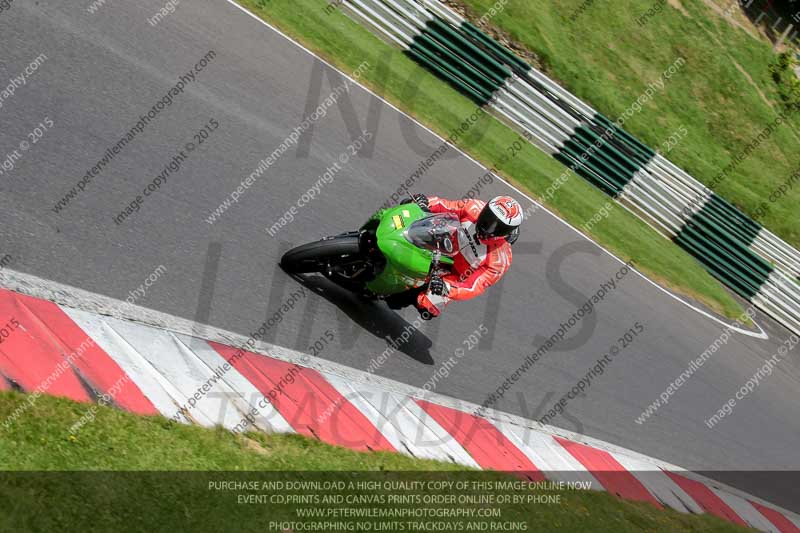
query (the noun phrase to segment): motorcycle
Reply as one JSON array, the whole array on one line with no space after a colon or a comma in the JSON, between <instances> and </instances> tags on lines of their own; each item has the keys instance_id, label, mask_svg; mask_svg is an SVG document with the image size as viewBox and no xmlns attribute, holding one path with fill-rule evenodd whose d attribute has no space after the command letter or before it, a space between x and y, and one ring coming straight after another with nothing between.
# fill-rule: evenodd
<instances>
[{"instance_id":1,"label":"motorcycle","mask_svg":"<svg viewBox=\"0 0 800 533\"><path fill-rule=\"evenodd\" d=\"M338 285L369 299L382 300L413 290L426 290L431 277L448 272L457 251L457 236L460 226L459 218L453 213L431 214L412 202L377 211L360 229L295 247L282 256L281 267L290 274L319 273ZM441 312L445 299L428 293L429 300Z\"/></svg>"}]
</instances>

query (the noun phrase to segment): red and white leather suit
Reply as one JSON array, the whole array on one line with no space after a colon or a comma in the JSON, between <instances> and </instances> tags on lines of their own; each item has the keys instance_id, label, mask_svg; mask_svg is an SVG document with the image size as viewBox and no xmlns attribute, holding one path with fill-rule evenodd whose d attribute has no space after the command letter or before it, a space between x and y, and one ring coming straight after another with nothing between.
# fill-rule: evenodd
<instances>
[{"instance_id":1,"label":"red and white leather suit","mask_svg":"<svg viewBox=\"0 0 800 533\"><path fill-rule=\"evenodd\" d=\"M456 214L461 222L461 228L458 233L458 253L454 258L453 272L442 277L448 288L445 296L438 297L424 292L419 295L417 301L419 308L426 310L436 317L450 300L466 300L480 295L489 287L499 281L509 268L512 261L511 246L504 236L479 241L475 235L477 219L487 202L476 199L453 201L431 196L428 199L430 211L434 213L443 213L450 212Z\"/></svg>"}]
</instances>

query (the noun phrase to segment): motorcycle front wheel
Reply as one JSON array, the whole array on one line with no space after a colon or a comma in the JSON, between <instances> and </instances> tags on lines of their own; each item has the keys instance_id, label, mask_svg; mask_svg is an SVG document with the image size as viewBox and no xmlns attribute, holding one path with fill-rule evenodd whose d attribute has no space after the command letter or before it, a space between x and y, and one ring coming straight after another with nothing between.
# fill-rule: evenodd
<instances>
[{"instance_id":1,"label":"motorcycle front wheel","mask_svg":"<svg viewBox=\"0 0 800 533\"><path fill-rule=\"evenodd\" d=\"M298 246L288 251L282 256L280 265L286 271L293 274L314 273L326 273L333 269L340 270L344 267L357 265L365 262L360 253L359 234L345 234Z\"/></svg>"}]
</instances>

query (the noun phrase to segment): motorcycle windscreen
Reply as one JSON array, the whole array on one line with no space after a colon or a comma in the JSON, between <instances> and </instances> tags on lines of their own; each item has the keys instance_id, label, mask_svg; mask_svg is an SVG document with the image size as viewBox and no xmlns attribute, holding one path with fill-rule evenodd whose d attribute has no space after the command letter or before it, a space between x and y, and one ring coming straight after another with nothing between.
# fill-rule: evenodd
<instances>
[{"instance_id":1,"label":"motorcycle windscreen","mask_svg":"<svg viewBox=\"0 0 800 533\"><path fill-rule=\"evenodd\" d=\"M406 239L417 247L432 251L437 251L446 256L451 257L457 253L457 233L460 227L460 222L458 216L452 213L442 213L433 215L416 221L410 225L405 234Z\"/></svg>"}]
</instances>

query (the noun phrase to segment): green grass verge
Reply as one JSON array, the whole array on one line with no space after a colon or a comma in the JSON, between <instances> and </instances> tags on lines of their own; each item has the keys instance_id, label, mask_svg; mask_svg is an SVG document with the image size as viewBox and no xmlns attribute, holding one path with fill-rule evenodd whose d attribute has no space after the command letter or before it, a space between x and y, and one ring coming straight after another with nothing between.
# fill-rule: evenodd
<instances>
[{"instance_id":1,"label":"green grass verge","mask_svg":"<svg viewBox=\"0 0 800 533\"><path fill-rule=\"evenodd\" d=\"M367 30L338 11L326 15L324 0L309 0L299 3L289 0L241 0L241 4L294 37L321 56L346 72L353 72L365 60L372 66L359 79L376 92L445 137L474 112L475 104L422 68L398 50L383 43ZM635 216L617 206L609 216L592 227L589 234L624 260L633 259L638 268L666 287L703 303L713 310L730 318L741 317L743 310L733 297L694 259L672 242L667 241ZM483 115L456 144L489 167L495 164L502 175L537 198L542 198L548 188L566 170L563 165L531 145L524 143L522 151L513 158L508 158L508 148L519 138L515 132L489 115ZM581 178L574 175L545 203L567 221L579 227L594 217L609 198ZM427 189L424 178L414 187L421 192ZM409 162L409 174L416 169L418 162ZM397 186L409 176L396 176ZM473 184L464 182L464 194Z\"/></svg>"},{"instance_id":2,"label":"green grass verge","mask_svg":"<svg viewBox=\"0 0 800 533\"><path fill-rule=\"evenodd\" d=\"M626 129L652 147L658 147L682 125L689 133L667 157L706 185L789 103L781 94L795 78L774 82L769 66L778 60L768 41L755 39L700 1L619 0L591 2L582 14L577 11L586 0L566 0L560 2L512 1L490 22L521 46L537 55L548 73L574 94L614 120L680 56L687 62L666 84L664 88L624 125ZM800 115L796 111L789 122L780 127L714 190L796 247L800 244L800 219L797 215L800 191L797 186L773 204L767 200L770 194L800 168ZM457 0L478 17L487 12L496 0ZM636 20L659 3L664 8L640 25ZM718 4L726 8L736 3L721 0ZM758 212L762 202L767 206L765 215Z\"/></svg>"},{"instance_id":3,"label":"green grass verge","mask_svg":"<svg viewBox=\"0 0 800 533\"><path fill-rule=\"evenodd\" d=\"M237 497L259 491L210 489L209 481L324 480L456 479L511 480L503 473L478 473L450 464L416 459L393 453L359 453L295 435L235 434L222 430L180 425L161 417L143 417L98 405L95 419L71 436L68 428L84 415L89 405L43 395L7 427L0 425L0 502L4 503L0 521L1 531L131 531L269 531L269 521L296 520L294 505L265 504L251 505L239 503ZM567 531L743 531L710 515L686 515L641 503L632 503L596 491L547 491L548 495L560 495L561 503L500 505L502 521L525 521L529 531L560 529ZM29 398L17 392L1 392L0 397L0 420L5 420ZM347 490L351 494L367 494L371 491Z\"/></svg>"}]
</instances>

